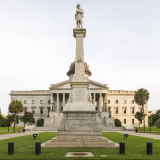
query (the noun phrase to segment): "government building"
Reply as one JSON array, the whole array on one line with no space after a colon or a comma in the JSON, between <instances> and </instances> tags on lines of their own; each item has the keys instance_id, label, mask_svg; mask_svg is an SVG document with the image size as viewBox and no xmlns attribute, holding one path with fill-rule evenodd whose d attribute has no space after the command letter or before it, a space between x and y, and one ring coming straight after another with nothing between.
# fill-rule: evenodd
<instances>
[{"instance_id":1,"label":"government building","mask_svg":"<svg viewBox=\"0 0 160 160\"><path fill-rule=\"evenodd\" d=\"M23 115L25 111L32 112L36 121L41 118L45 119L44 120L44 127L58 127L62 119L63 115L63 110L69 98L72 89L70 85L70 81L71 81L75 74L75 61L70 66L68 73L67 71L68 80L55 84L51 84L48 90L42 90L20 91L11 91L9 94L12 100L19 100L23 102L24 108L24 112L18 115ZM94 105L97 112L97 117L104 127L114 127L114 118L118 118L121 122L123 126L139 126L138 120L134 118L134 114L138 111L142 110L141 106L137 105L134 100L134 95L135 91L125 90L110 90L107 84L103 84L89 79L92 73L89 69L89 67L86 62L84 64L85 74L90 83L89 84L89 89L91 93L92 98L92 102ZM146 113L148 113L148 101L144 107ZM146 115L145 123L147 127L148 124L148 117ZM16 126L22 126L24 125L21 121Z\"/></svg>"}]
</instances>

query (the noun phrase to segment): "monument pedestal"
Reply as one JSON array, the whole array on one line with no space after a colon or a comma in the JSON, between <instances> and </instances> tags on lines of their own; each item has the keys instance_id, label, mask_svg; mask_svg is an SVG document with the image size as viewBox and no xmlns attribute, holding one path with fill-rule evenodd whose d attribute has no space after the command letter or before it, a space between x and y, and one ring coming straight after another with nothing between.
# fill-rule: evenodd
<instances>
[{"instance_id":1,"label":"monument pedestal","mask_svg":"<svg viewBox=\"0 0 160 160\"><path fill-rule=\"evenodd\" d=\"M102 137L102 128L101 126L96 119L96 111L64 111L63 114L63 119L61 123L57 133L57 137L56 137L45 143L40 146L43 148L117 148L120 146L119 145L111 141L106 138Z\"/></svg>"}]
</instances>

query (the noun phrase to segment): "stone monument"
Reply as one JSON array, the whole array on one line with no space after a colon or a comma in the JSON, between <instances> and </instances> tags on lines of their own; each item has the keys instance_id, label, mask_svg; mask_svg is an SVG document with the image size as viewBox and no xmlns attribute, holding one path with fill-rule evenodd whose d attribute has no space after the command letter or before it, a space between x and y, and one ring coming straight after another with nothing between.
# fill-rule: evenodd
<instances>
[{"instance_id":1,"label":"stone monument","mask_svg":"<svg viewBox=\"0 0 160 160\"><path fill-rule=\"evenodd\" d=\"M86 36L86 29L83 28L83 14L84 14L82 9L80 9L80 5L77 5L76 15L76 23L77 25L75 29L73 29L73 35L76 39L76 46L75 69L75 74L73 78L70 83L72 90L68 102L64 108L63 114L63 118L59 128L58 127L57 137L52 139L49 141L42 144L42 148L118 148L119 146L113 142L103 137L102 136L102 127L96 119L97 110L96 112L94 106L91 102L92 99L90 91L88 88L89 86L89 81L85 75L84 68L84 59L83 40Z\"/></svg>"}]
</instances>

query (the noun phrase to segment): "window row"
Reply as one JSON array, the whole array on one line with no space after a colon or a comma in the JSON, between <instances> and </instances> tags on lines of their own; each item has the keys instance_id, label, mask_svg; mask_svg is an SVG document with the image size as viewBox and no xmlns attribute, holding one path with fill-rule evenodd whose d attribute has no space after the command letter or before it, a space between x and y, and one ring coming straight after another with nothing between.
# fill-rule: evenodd
<instances>
[{"instance_id":1,"label":"window row","mask_svg":"<svg viewBox=\"0 0 160 160\"><path fill-rule=\"evenodd\" d=\"M124 124L126 124L127 123L125 118L124 120ZM134 119L132 119L132 124L134 124ZM142 121L139 123L142 124Z\"/></svg>"},{"instance_id":2,"label":"window row","mask_svg":"<svg viewBox=\"0 0 160 160\"><path fill-rule=\"evenodd\" d=\"M27 104L27 100L24 100L24 104ZM32 104L35 104L35 100L32 100ZM40 104L43 104L43 100L40 100ZM48 104L51 104L51 102L52 101L48 100Z\"/></svg>"},{"instance_id":3,"label":"window row","mask_svg":"<svg viewBox=\"0 0 160 160\"><path fill-rule=\"evenodd\" d=\"M123 100L123 104L127 104L127 100ZM120 102L117 100L115 100L115 104L118 104ZM134 100L131 100L131 104L134 104ZM110 102L112 101L108 100L108 104L112 103Z\"/></svg>"},{"instance_id":4,"label":"window row","mask_svg":"<svg viewBox=\"0 0 160 160\"><path fill-rule=\"evenodd\" d=\"M135 108L131 108L131 113L134 114L135 112ZM123 113L126 114L127 112L127 108L124 108ZM119 112L119 108L116 108L116 114L120 113ZM109 110L110 112L110 107Z\"/></svg>"}]
</instances>

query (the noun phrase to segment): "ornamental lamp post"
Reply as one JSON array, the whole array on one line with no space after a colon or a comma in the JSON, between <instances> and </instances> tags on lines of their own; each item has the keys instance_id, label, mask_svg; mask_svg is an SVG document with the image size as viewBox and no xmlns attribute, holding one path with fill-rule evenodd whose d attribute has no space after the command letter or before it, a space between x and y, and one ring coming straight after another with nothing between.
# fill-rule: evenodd
<instances>
[{"instance_id":1,"label":"ornamental lamp post","mask_svg":"<svg viewBox=\"0 0 160 160\"><path fill-rule=\"evenodd\" d=\"M8 119L7 117L8 123L8 133L9 131L9 111L8 114Z\"/></svg>"},{"instance_id":2,"label":"ornamental lamp post","mask_svg":"<svg viewBox=\"0 0 160 160\"><path fill-rule=\"evenodd\" d=\"M47 106L48 112L47 118L48 117L49 117L50 106L49 105Z\"/></svg>"},{"instance_id":3,"label":"ornamental lamp post","mask_svg":"<svg viewBox=\"0 0 160 160\"><path fill-rule=\"evenodd\" d=\"M151 113L152 111L147 112L150 113L150 133L151 131Z\"/></svg>"},{"instance_id":4,"label":"ornamental lamp post","mask_svg":"<svg viewBox=\"0 0 160 160\"><path fill-rule=\"evenodd\" d=\"M52 112L53 110L53 100L52 102Z\"/></svg>"}]
</instances>

